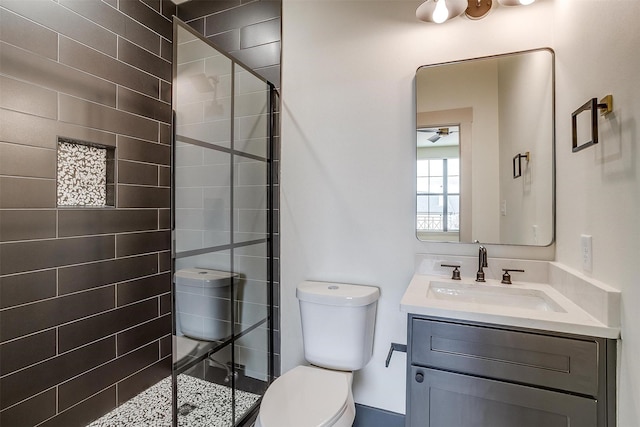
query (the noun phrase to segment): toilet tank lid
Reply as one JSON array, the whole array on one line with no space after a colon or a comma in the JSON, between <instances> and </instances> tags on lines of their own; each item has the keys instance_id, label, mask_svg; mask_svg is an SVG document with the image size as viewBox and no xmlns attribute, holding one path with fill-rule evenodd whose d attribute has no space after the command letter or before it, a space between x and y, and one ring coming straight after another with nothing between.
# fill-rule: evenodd
<instances>
[{"instance_id":1,"label":"toilet tank lid","mask_svg":"<svg viewBox=\"0 0 640 427\"><path fill-rule=\"evenodd\" d=\"M211 287L218 287L229 286L229 282L223 279L228 279L237 276L236 274L230 272L199 268L187 268L185 269L181 269L176 272L174 276L174 283L181 285Z\"/></svg>"},{"instance_id":2,"label":"toilet tank lid","mask_svg":"<svg viewBox=\"0 0 640 427\"><path fill-rule=\"evenodd\" d=\"M338 283L309 281L304 281L298 285L296 292L296 296L299 300L309 302L327 305L342 306L363 306L368 305L377 301L380 294L378 287L370 286Z\"/></svg>"}]
</instances>

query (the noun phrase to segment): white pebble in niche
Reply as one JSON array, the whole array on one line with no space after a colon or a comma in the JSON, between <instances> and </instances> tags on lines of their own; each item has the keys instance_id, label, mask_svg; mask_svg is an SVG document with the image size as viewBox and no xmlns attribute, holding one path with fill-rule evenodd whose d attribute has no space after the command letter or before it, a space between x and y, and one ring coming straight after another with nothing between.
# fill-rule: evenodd
<instances>
[{"instance_id":1,"label":"white pebble in niche","mask_svg":"<svg viewBox=\"0 0 640 427\"><path fill-rule=\"evenodd\" d=\"M105 147L94 146L89 144L70 140L60 139L58 143L57 158L57 205L62 207L69 206L94 207L103 207L109 205L108 188L108 166L114 162L109 162L109 149Z\"/></svg>"}]
</instances>

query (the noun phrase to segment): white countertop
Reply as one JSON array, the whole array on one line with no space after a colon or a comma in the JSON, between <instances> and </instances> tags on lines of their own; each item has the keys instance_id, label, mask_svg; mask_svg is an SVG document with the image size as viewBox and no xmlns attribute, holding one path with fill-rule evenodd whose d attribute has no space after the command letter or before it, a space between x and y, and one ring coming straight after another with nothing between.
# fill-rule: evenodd
<instances>
[{"instance_id":1,"label":"white countertop","mask_svg":"<svg viewBox=\"0 0 640 427\"><path fill-rule=\"evenodd\" d=\"M476 286L505 287L527 290L542 291L566 312L544 311L519 308L504 305L445 300L428 297L429 284L433 280L453 286L461 283L471 286L475 283L473 279L468 277L463 277L461 281L450 280L450 276L434 274L415 274L412 279L401 301L401 311L408 313L493 324L527 328L549 331L607 338L620 338L620 329L618 325L608 325L597 319L557 290L551 285L543 283L525 282L514 280L512 285L502 285L499 280L490 279L484 284L479 284Z\"/></svg>"}]
</instances>

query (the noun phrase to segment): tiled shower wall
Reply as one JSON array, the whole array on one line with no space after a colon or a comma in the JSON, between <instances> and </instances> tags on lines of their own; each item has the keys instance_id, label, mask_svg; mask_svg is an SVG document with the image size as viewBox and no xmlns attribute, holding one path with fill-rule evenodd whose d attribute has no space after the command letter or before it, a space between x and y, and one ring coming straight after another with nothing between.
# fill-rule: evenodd
<instances>
[{"instance_id":1,"label":"tiled shower wall","mask_svg":"<svg viewBox=\"0 0 640 427\"><path fill-rule=\"evenodd\" d=\"M170 180L172 15L176 7L167 0L0 0L0 426L81 426L94 419L171 373ZM56 208L56 149L58 136L115 148L116 174L115 208Z\"/></svg>"},{"instance_id":2,"label":"tiled shower wall","mask_svg":"<svg viewBox=\"0 0 640 427\"><path fill-rule=\"evenodd\" d=\"M220 0L214 1L192 0L178 6L178 17L220 48L274 84L276 88L280 88L281 26L281 18L282 0Z\"/></svg>"},{"instance_id":3,"label":"tiled shower wall","mask_svg":"<svg viewBox=\"0 0 640 427\"><path fill-rule=\"evenodd\" d=\"M281 40L281 18L282 4L281 0L261 0L255 1L233 0L207 1L194 0L178 5L177 16L220 48L275 85L278 90L280 86ZM274 161L274 211L275 225L273 270L274 274L274 337L275 375L280 375L280 368L279 263L279 161L280 157L279 114L276 112L275 141L275 152L271 154ZM240 341L240 354L255 356L257 348L262 348L259 338L249 336ZM250 367L249 357L245 362Z\"/></svg>"}]
</instances>

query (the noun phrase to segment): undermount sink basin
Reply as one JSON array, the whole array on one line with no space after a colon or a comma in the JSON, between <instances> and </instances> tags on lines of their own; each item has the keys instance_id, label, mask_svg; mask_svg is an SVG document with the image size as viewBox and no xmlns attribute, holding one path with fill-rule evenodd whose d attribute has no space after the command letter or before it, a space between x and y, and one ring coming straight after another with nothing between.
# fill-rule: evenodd
<instances>
[{"instance_id":1,"label":"undermount sink basin","mask_svg":"<svg viewBox=\"0 0 640 427\"><path fill-rule=\"evenodd\" d=\"M438 300L453 301L468 303L487 305L495 305L540 311L565 313L565 310L542 291L533 289L520 289L511 287L481 284L458 283L431 281L427 293L427 298Z\"/></svg>"}]
</instances>

